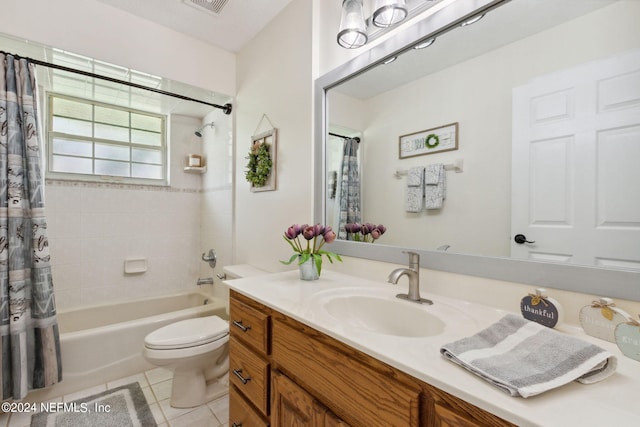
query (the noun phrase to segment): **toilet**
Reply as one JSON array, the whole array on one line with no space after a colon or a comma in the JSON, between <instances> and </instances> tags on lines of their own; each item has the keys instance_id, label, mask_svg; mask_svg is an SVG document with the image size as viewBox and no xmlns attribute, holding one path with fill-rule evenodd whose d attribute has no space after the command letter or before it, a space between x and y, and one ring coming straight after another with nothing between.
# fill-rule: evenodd
<instances>
[{"instance_id":1,"label":"toilet","mask_svg":"<svg viewBox=\"0 0 640 427\"><path fill-rule=\"evenodd\" d=\"M173 379L170 406L177 408L188 408L195 407L228 393L228 371L229 367L228 356L229 322L217 316L209 316L182 320L160 328L145 336L143 354L145 359L153 365L173 370ZM267 273L250 265L238 265L223 268L228 280Z\"/></svg>"}]
</instances>

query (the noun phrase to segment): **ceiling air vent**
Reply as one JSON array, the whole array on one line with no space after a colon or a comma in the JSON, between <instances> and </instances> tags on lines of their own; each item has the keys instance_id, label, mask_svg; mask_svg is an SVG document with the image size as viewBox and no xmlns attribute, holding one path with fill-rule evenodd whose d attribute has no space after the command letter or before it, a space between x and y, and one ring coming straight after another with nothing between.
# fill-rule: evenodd
<instances>
[{"instance_id":1,"label":"ceiling air vent","mask_svg":"<svg viewBox=\"0 0 640 427\"><path fill-rule=\"evenodd\" d=\"M224 7L228 2L230 0L182 0L186 4L192 6L198 9L215 15L219 15Z\"/></svg>"}]
</instances>

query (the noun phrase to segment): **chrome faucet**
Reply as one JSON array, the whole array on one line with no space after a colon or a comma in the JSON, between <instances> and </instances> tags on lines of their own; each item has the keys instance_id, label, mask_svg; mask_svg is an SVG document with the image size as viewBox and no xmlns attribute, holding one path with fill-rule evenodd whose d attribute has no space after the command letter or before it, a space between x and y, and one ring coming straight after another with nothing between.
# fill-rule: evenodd
<instances>
[{"instance_id":1,"label":"chrome faucet","mask_svg":"<svg viewBox=\"0 0 640 427\"><path fill-rule=\"evenodd\" d=\"M205 278L198 278L197 282L197 286L199 286L207 284L213 285L214 284L214 280L212 277L209 277Z\"/></svg>"},{"instance_id":2,"label":"chrome faucet","mask_svg":"<svg viewBox=\"0 0 640 427\"><path fill-rule=\"evenodd\" d=\"M408 294L399 294L395 297L419 303L433 304L432 300L421 298L419 292L419 280L420 258L419 253L409 251L405 253L409 254L409 268L399 268L392 271L388 277L388 283L397 284L398 280L404 275L408 276L409 282Z\"/></svg>"}]
</instances>

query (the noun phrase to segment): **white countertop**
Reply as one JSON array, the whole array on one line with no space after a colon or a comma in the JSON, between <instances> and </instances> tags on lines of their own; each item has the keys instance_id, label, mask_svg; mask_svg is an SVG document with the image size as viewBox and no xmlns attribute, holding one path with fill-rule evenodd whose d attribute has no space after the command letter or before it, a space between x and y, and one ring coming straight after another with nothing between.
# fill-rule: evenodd
<instances>
[{"instance_id":1,"label":"white countertop","mask_svg":"<svg viewBox=\"0 0 640 427\"><path fill-rule=\"evenodd\" d=\"M572 383L527 399L510 396L444 358L439 351L442 345L473 334L500 319L507 311L440 296L422 291L422 297L434 300L434 307L453 307L461 313L454 321L449 320L443 333L429 337L400 337L363 331L343 324L311 307L325 292L343 287L366 287L376 290L389 289L392 293L406 292L406 284L392 285L325 270L319 280L311 282L301 281L297 270L284 273L269 274L224 282L232 289L330 336L425 382L520 426L582 426L610 426L623 427L640 426L640 362L625 357L614 344L587 335L579 328L562 325L555 330L576 336L606 349L618 357L618 366L615 374L601 382L589 385Z\"/></svg>"}]
</instances>

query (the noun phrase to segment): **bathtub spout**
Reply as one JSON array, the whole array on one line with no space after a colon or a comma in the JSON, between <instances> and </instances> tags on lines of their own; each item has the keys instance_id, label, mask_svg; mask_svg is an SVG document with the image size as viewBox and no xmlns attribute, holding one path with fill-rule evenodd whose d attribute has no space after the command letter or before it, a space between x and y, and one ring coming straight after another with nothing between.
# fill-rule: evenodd
<instances>
[{"instance_id":1,"label":"bathtub spout","mask_svg":"<svg viewBox=\"0 0 640 427\"><path fill-rule=\"evenodd\" d=\"M212 277L207 277L209 278L198 278L197 282L197 286L199 286L207 284L213 285L214 283L214 281Z\"/></svg>"}]
</instances>

